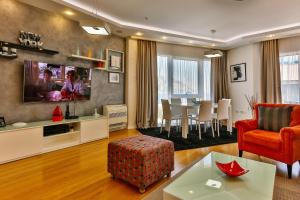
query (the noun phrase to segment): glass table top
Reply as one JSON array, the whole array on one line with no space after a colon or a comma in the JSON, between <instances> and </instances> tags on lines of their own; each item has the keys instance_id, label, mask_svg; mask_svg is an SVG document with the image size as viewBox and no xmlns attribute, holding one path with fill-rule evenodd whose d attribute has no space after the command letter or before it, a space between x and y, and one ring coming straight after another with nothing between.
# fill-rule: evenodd
<instances>
[{"instance_id":1,"label":"glass table top","mask_svg":"<svg viewBox=\"0 0 300 200\"><path fill-rule=\"evenodd\" d=\"M176 179L163 190L163 194L164 200L225 200L272 200L276 168L275 165L260 162L215 152L212 152L198 162ZM228 177L218 169L215 163L217 161L223 163L227 163L232 161L236 160L242 167L250 170L248 173L239 177Z\"/></svg>"}]
</instances>

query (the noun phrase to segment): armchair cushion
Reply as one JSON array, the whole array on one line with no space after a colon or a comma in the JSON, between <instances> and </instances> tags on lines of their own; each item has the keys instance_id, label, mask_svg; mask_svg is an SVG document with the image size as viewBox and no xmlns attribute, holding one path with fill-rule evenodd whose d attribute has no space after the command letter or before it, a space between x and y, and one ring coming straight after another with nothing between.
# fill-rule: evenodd
<instances>
[{"instance_id":1,"label":"armchair cushion","mask_svg":"<svg viewBox=\"0 0 300 200\"><path fill-rule=\"evenodd\" d=\"M249 131L244 133L243 136L243 141L247 143L250 143L256 145L263 146L271 150L280 150L282 144L281 135L276 132L259 130L257 129L255 130Z\"/></svg>"},{"instance_id":2,"label":"armchair cushion","mask_svg":"<svg viewBox=\"0 0 300 200\"><path fill-rule=\"evenodd\" d=\"M279 132L281 128L286 127L288 127L290 124L291 113L293 109L293 107L292 106L272 107L259 106L258 109L258 128L262 130L266 130L270 131Z\"/></svg>"}]
</instances>

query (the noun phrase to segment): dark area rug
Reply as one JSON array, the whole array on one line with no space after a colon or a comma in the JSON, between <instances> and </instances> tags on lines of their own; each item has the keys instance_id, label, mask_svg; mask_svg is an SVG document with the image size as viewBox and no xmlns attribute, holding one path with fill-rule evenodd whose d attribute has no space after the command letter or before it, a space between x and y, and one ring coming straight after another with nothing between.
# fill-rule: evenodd
<instances>
[{"instance_id":1,"label":"dark area rug","mask_svg":"<svg viewBox=\"0 0 300 200\"><path fill-rule=\"evenodd\" d=\"M226 126L223 126L220 130L220 137L217 136L217 131L215 131L215 138L213 138L211 128L208 128L206 132L204 132L204 126L201 128L202 132L202 140L199 140L199 135L198 130L196 130L194 125L193 130L189 130L189 133L187 139L182 138L181 134L182 133L177 131L175 127L172 127L170 136L168 139L168 133L164 130L161 134L160 131L160 127L154 128L143 129L139 129L139 130L142 134L154 137L165 139L172 141L173 141L174 145L176 151L197 148L212 146L217 145L233 143L237 142L237 130L233 127L232 135L226 130Z\"/></svg>"}]
</instances>

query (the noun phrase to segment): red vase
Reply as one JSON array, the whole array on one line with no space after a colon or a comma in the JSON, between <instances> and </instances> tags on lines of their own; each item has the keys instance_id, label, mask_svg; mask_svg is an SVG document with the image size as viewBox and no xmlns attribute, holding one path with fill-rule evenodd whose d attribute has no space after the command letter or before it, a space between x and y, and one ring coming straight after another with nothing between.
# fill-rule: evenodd
<instances>
[{"instance_id":1,"label":"red vase","mask_svg":"<svg viewBox=\"0 0 300 200\"><path fill-rule=\"evenodd\" d=\"M61 110L60 106L56 106L56 107L53 112L52 121L55 121L53 122L58 121L62 121L64 117L63 116L62 110Z\"/></svg>"}]
</instances>

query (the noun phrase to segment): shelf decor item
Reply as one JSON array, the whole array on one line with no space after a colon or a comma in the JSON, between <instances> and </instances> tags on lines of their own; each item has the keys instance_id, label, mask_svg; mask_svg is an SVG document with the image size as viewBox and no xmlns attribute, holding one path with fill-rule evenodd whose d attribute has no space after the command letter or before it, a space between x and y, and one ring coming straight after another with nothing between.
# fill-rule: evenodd
<instances>
[{"instance_id":1,"label":"shelf decor item","mask_svg":"<svg viewBox=\"0 0 300 200\"><path fill-rule=\"evenodd\" d=\"M120 80L119 73L109 72L109 83L120 83Z\"/></svg>"},{"instance_id":2,"label":"shelf decor item","mask_svg":"<svg viewBox=\"0 0 300 200\"><path fill-rule=\"evenodd\" d=\"M243 82L247 81L246 68L246 63L241 63L239 64L232 65L231 64L230 69L231 82Z\"/></svg>"},{"instance_id":3,"label":"shelf decor item","mask_svg":"<svg viewBox=\"0 0 300 200\"><path fill-rule=\"evenodd\" d=\"M21 30L19 36L19 40L21 44L22 45L28 47L42 49L43 43L42 41L41 43L41 35L34 33L22 31Z\"/></svg>"},{"instance_id":4,"label":"shelf decor item","mask_svg":"<svg viewBox=\"0 0 300 200\"><path fill-rule=\"evenodd\" d=\"M0 127L5 127L6 125L4 117L0 117Z\"/></svg>"},{"instance_id":5,"label":"shelf decor item","mask_svg":"<svg viewBox=\"0 0 300 200\"><path fill-rule=\"evenodd\" d=\"M112 50L111 49L107 49L106 55L107 61L107 70L113 72L118 72L123 73L124 71L124 52Z\"/></svg>"},{"instance_id":6,"label":"shelf decor item","mask_svg":"<svg viewBox=\"0 0 300 200\"><path fill-rule=\"evenodd\" d=\"M221 163L216 161L216 166L224 173L228 176L233 177L235 177L243 175L249 172L249 170L247 169L242 168L238 163L238 162L234 160L234 161L227 163Z\"/></svg>"}]
</instances>

